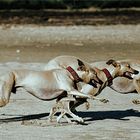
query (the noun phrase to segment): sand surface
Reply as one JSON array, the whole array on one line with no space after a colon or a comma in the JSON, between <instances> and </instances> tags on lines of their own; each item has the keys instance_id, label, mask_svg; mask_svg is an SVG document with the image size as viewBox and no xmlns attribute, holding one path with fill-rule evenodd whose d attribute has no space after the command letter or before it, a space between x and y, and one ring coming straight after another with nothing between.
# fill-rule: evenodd
<instances>
[{"instance_id":1,"label":"sand surface","mask_svg":"<svg viewBox=\"0 0 140 140\"><path fill-rule=\"evenodd\" d=\"M30 25L11 26L10 27L0 26L0 75L12 69L19 69L23 68L37 70L42 70L47 62L54 57L60 55L75 55L89 62L101 60L106 60L110 58L119 59L139 59L140 47L140 25L126 25L104 26L84 26L50 27ZM105 104L98 101L90 101L91 105L90 109L86 110L84 104L77 109L79 116L83 117L87 125L74 125L65 123L65 121L61 124L57 124L54 117L54 121L52 124L45 121L45 117L47 117L52 105L55 101L46 102L44 101L40 101L23 90L19 90L16 94L12 94L10 102L7 106L0 109L0 140L7 140L53 140L57 139L64 140L71 140L69 139L80 140L133 140L131 139L140 140L140 105L135 105L132 103L132 99L140 99L139 95L131 93L126 95L118 93L107 87L99 96L109 99L109 103Z\"/></svg>"}]
</instances>

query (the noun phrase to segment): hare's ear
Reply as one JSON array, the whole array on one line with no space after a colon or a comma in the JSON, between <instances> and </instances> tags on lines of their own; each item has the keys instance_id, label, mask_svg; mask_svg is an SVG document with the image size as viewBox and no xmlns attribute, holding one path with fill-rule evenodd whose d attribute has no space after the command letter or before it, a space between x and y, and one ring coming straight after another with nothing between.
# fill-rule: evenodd
<instances>
[{"instance_id":1,"label":"hare's ear","mask_svg":"<svg viewBox=\"0 0 140 140\"><path fill-rule=\"evenodd\" d=\"M115 67L119 66L118 65L118 64L115 60L111 59L107 61L106 64L111 65L111 64Z\"/></svg>"},{"instance_id":2,"label":"hare's ear","mask_svg":"<svg viewBox=\"0 0 140 140\"><path fill-rule=\"evenodd\" d=\"M78 59L77 59L79 67L78 66L77 70L82 71L86 71L86 67L82 61Z\"/></svg>"}]
</instances>

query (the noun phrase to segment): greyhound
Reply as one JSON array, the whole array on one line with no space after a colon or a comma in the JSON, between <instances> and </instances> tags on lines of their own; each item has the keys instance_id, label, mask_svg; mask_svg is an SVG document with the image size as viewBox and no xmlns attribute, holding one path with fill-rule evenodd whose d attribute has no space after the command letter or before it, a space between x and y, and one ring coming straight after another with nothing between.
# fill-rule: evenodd
<instances>
[{"instance_id":1,"label":"greyhound","mask_svg":"<svg viewBox=\"0 0 140 140\"><path fill-rule=\"evenodd\" d=\"M107 61L105 65L106 65L104 69L102 69L102 70L95 67L94 68L95 72L96 70L97 78L98 76L100 82L97 83L97 88L93 88L92 86L86 84L82 85L81 92L91 96L95 98L95 96L96 96L101 93L102 90L107 86L111 86L112 84L113 79L117 77L127 77L131 78L131 74L136 74L140 73L136 70L130 67L131 66L127 63L121 63L114 60L110 60L108 61ZM45 67L44 69L52 69L57 68L62 69L64 65L66 66L70 64L75 65L75 60L80 58L77 58L73 56L59 56L54 59L50 61L49 62ZM71 110L75 109L75 107L79 106L79 105L84 103L87 100L79 99L71 106ZM59 119L63 117L64 115L66 118L65 114L67 114L63 111L60 116ZM56 113L58 111L56 110L53 112L52 110L52 114Z\"/></svg>"},{"instance_id":2,"label":"greyhound","mask_svg":"<svg viewBox=\"0 0 140 140\"><path fill-rule=\"evenodd\" d=\"M80 81L94 85L94 83L93 79L98 80L96 77L94 70L91 68L86 64L86 65L81 61L77 59L75 62L77 63L74 69L73 68L69 66L65 69L57 69L45 71L38 71L22 69L17 70L13 70L0 77L0 107L4 106L8 103L10 98L11 92L16 93L17 88L22 88L26 90L26 91L39 99L46 101L57 99L57 103L60 108L59 101L65 98L68 100L74 100L73 96L77 97L88 98L92 99L92 97L81 92L76 89L75 88L75 82L79 82ZM82 119L74 114L68 109L67 108L67 113L71 115L74 119L78 121L83 122L83 119ZM65 110L63 106L62 105L63 110Z\"/></svg>"},{"instance_id":3,"label":"greyhound","mask_svg":"<svg viewBox=\"0 0 140 140\"><path fill-rule=\"evenodd\" d=\"M113 84L109 87L116 91L123 94L134 93L140 93L140 61L132 60L121 60L120 63L126 63L131 66L135 69L137 69L138 72L139 70L139 74L135 75L130 75L133 77L131 78L128 74L128 77L118 77L113 80ZM93 67L97 67L101 69L103 69L105 66L105 61L98 61L100 62L95 62L91 63L92 68ZM140 101L136 99L132 101L134 104L140 104Z\"/></svg>"},{"instance_id":4,"label":"greyhound","mask_svg":"<svg viewBox=\"0 0 140 140\"><path fill-rule=\"evenodd\" d=\"M45 65L44 70L60 69L64 69L70 65L71 66L72 66L75 70L77 66L77 62L76 61L78 60L83 62L86 67L87 67L91 66L90 67L92 66L88 63L74 56L59 56L51 60ZM97 88L97 83L101 83L99 82L103 83L102 82L98 77L97 75L95 80L95 77L93 80L95 85L93 86L91 86ZM109 100L105 99L94 97L95 100L98 100L105 103L108 102L108 101ZM76 83L79 84L75 87L78 88L80 91L82 87L82 83L80 81L80 84ZM93 72L95 73L94 67L93 69L94 70Z\"/></svg>"}]
</instances>

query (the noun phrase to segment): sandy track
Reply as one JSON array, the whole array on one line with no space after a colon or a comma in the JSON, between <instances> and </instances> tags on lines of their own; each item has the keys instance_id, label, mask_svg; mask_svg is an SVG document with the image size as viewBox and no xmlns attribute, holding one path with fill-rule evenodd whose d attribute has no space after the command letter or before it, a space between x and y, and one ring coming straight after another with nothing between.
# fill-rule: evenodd
<instances>
[{"instance_id":1,"label":"sandy track","mask_svg":"<svg viewBox=\"0 0 140 140\"><path fill-rule=\"evenodd\" d=\"M139 105L135 105L132 103L132 99L139 98L139 95L133 94L129 94L125 95L117 93L107 87L100 96L101 97L109 99L110 102L106 104L101 103L98 101L90 101L91 105L90 110L86 111L84 105L78 108L78 114L83 117L87 125L75 125L63 123L60 125L55 122L55 117L53 123L49 123L44 120L44 117L47 117L51 107L54 101L47 102L39 100L29 94L23 90L19 90L16 94L12 94L10 102L8 105L0 110L0 126L0 138L3 140L36 140L42 139L40 140L50 139L51 140L59 139L64 140L68 139L80 140L78 139L87 140L93 140L91 139L100 140L133 140L131 139L139 140L140 129L140 109ZM26 63L22 64L13 62L14 63L5 63L0 65L1 73L10 69L16 68L41 69L44 67L44 64L34 63Z\"/></svg>"},{"instance_id":2,"label":"sandy track","mask_svg":"<svg viewBox=\"0 0 140 140\"><path fill-rule=\"evenodd\" d=\"M9 28L5 28L5 26L0 26L0 61L3 62L11 61L28 62L46 62L50 59L56 56L61 55L75 55L83 58L88 61L108 59L108 58L125 59L129 58L134 59L139 58L140 44L140 25L126 25L104 26L69 26L63 27L65 26L59 27L60 26L51 27L28 25L24 26L12 26Z\"/></svg>"},{"instance_id":3,"label":"sandy track","mask_svg":"<svg viewBox=\"0 0 140 140\"><path fill-rule=\"evenodd\" d=\"M38 70L42 69L48 60L56 56L65 54L78 56L90 62L100 60L112 58L119 59L139 59L140 45L140 25L135 26L130 25L102 26L97 27L91 26L48 27L28 25L24 26L12 26L5 29L5 26L0 26L0 67L0 72L1 74L12 69L21 68L25 68ZM64 140L71 140L69 139L80 140L133 140L131 139L139 140L140 134L140 106L132 104L132 99L139 98L139 95L133 94L122 95L108 88L106 88L100 96L101 96L110 100L109 104L104 104L97 101L90 101L91 105L90 110L86 111L84 106L78 107L79 115L85 119L85 122L89 125L68 125L64 123L61 126L55 123L51 124L45 123L45 120L40 121L41 124L25 122L24 124L20 121L15 120L27 120L32 118L37 119L44 119L41 117L47 116L54 101L46 102L41 101L30 95L24 91L18 91L17 94L12 94L10 102L6 107L0 109L0 119L7 119L5 120L0 120L0 139L5 140L44 140L48 139L53 140L59 139ZM46 125L42 125L42 121ZM11 120L6 120L11 117Z\"/></svg>"}]
</instances>

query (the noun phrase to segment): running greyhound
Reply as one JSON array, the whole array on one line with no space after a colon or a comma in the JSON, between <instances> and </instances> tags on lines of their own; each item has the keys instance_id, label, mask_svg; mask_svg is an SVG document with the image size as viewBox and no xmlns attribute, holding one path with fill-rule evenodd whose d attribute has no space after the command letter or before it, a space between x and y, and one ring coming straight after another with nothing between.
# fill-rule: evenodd
<instances>
[{"instance_id":1,"label":"running greyhound","mask_svg":"<svg viewBox=\"0 0 140 140\"><path fill-rule=\"evenodd\" d=\"M95 67L94 68L94 69L96 72L98 79L99 79L97 84L97 88L93 88L92 86L86 84L82 84L81 92L94 97L101 93L102 90L107 86L111 86L113 82L113 79L117 77L127 77L132 78L131 75L134 74L138 74L139 72L131 67L128 63L121 63L118 61L112 60L110 60L106 62L104 69L102 69L102 70ZM45 67L45 69L53 69L57 68L62 69L70 64L74 66L75 64L75 60L77 59L81 60L80 59L73 56L60 56L50 61L49 62ZM81 104L82 104L87 100L85 100L78 98L75 102L71 107L69 105L69 107L71 110L80 105ZM59 120L64 116L66 117L65 115L67 112L62 111L60 116L59 117L58 116ZM52 110L52 115L50 115L51 117L58 111L55 106L55 111L53 112Z\"/></svg>"},{"instance_id":2,"label":"running greyhound","mask_svg":"<svg viewBox=\"0 0 140 140\"><path fill-rule=\"evenodd\" d=\"M131 76L129 72L129 75L126 77L118 77L113 80L113 84L110 87L114 90L118 92L123 94L134 93L140 93L140 61L136 60L138 61L134 60L121 60L120 63L126 63L135 69L137 69L138 72L139 70L139 74L135 75L132 75L131 73ZM105 67L105 63L107 62L104 61L98 61L100 62L95 62L91 63L91 66L94 67L98 67L99 69L103 69ZM132 102L136 104L140 104L140 101L138 99L134 99Z\"/></svg>"},{"instance_id":3,"label":"running greyhound","mask_svg":"<svg viewBox=\"0 0 140 140\"><path fill-rule=\"evenodd\" d=\"M4 106L8 103L10 98L11 92L16 93L17 88L22 88L26 90L26 91L39 99L46 101L57 99L57 103L65 97L66 98L70 100L74 100L74 97L90 98L91 99L92 97L83 93L79 91L75 88L76 82L80 82L81 81L96 87L96 84L94 84L94 78L96 82L98 79L96 75L95 76L95 71L88 65L86 65L78 59L76 60L75 61L75 67L73 68L69 65L64 69L57 69L45 71L38 71L22 69L17 70L13 70L0 77L0 107ZM84 120L75 115L69 110L66 110L70 112L68 112L75 120L84 122L82 121Z\"/></svg>"}]
</instances>

